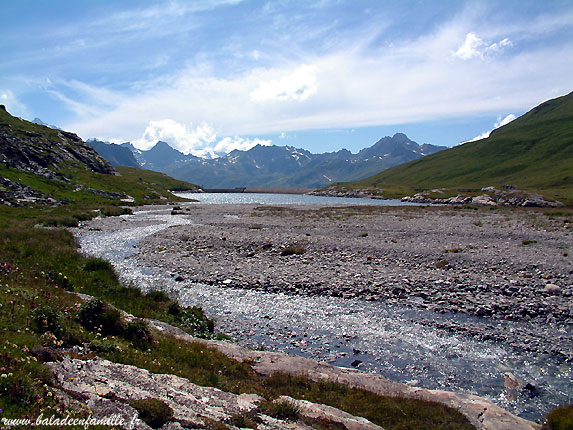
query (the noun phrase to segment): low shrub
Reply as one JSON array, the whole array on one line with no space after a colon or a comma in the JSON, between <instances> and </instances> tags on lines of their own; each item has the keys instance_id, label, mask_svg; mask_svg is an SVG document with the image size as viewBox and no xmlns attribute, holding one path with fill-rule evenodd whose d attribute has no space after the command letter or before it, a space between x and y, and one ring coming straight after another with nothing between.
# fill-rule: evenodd
<instances>
[{"instance_id":1,"label":"low shrub","mask_svg":"<svg viewBox=\"0 0 573 430\"><path fill-rule=\"evenodd\" d=\"M62 314L51 306L46 305L34 309L31 314L31 324L34 331L41 334L48 332L50 332L56 335L62 332L61 324Z\"/></svg>"},{"instance_id":2,"label":"low shrub","mask_svg":"<svg viewBox=\"0 0 573 430\"><path fill-rule=\"evenodd\" d=\"M161 290L150 290L144 295L150 298L156 302L170 302L171 300L167 293Z\"/></svg>"},{"instance_id":3,"label":"low shrub","mask_svg":"<svg viewBox=\"0 0 573 430\"><path fill-rule=\"evenodd\" d=\"M79 224L78 219L71 217L59 217L57 218L47 218L42 221L41 224L46 227L77 227Z\"/></svg>"},{"instance_id":4,"label":"low shrub","mask_svg":"<svg viewBox=\"0 0 573 430\"><path fill-rule=\"evenodd\" d=\"M568 405L566 406L561 406L555 409L548 413L545 421L543 425L542 430L573 430L573 405Z\"/></svg>"},{"instance_id":5,"label":"low shrub","mask_svg":"<svg viewBox=\"0 0 573 430\"><path fill-rule=\"evenodd\" d=\"M78 317L80 324L89 330L96 330L101 331L102 335L125 335L125 326L118 309L112 307L108 304L98 299L93 299L84 304L80 310Z\"/></svg>"},{"instance_id":6,"label":"low shrub","mask_svg":"<svg viewBox=\"0 0 573 430\"><path fill-rule=\"evenodd\" d=\"M306 253L306 249L305 249L301 247L288 247L284 249L283 249L280 254L281 256L300 255Z\"/></svg>"},{"instance_id":7,"label":"low shrub","mask_svg":"<svg viewBox=\"0 0 573 430\"><path fill-rule=\"evenodd\" d=\"M537 240L531 240L527 239L522 241L522 245L526 246L532 244L537 243Z\"/></svg>"},{"instance_id":8,"label":"low shrub","mask_svg":"<svg viewBox=\"0 0 573 430\"><path fill-rule=\"evenodd\" d=\"M162 400L154 398L145 398L147 399L134 400L129 402L129 405L138 411L140 419L144 421L149 426L156 429L161 427L173 418L174 412L170 406Z\"/></svg>"},{"instance_id":9,"label":"low shrub","mask_svg":"<svg viewBox=\"0 0 573 430\"><path fill-rule=\"evenodd\" d=\"M436 268L444 268L448 266L449 265L449 261L447 260L441 260L435 263L435 265Z\"/></svg>"},{"instance_id":10,"label":"low shrub","mask_svg":"<svg viewBox=\"0 0 573 430\"><path fill-rule=\"evenodd\" d=\"M141 319L135 319L127 324L125 328L125 338L132 341L135 346L141 348L147 348L152 344L154 339L153 334L149 326L145 320Z\"/></svg>"},{"instance_id":11,"label":"low shrub","mask_svg":"<svg viewBox=\"0 0 573 430\"><path fill-rule=\"evenodd\" d=\"M106 271L115 273L115 270L112 264L108 261L104 259L92 257L87 259L83 267L83 270L88 271Z\"/></svg>"},{"instance_id":12,"label":"low shrub","mask_svg":"<svg viewBox=\"0 0 573 430\"><path fill-rule=\"evenodd\" d=\"M133 212L131 208L124 207L118 206L110 206L108 207L104 207L100 209L100 213L104 216L109 217L113 216L128 215L133 214Z\"/></svg>"},{"instance_id":13,"label":"low shrub","mask_svg":"<svg viewBox=\"0 0 573 430\"><path fill-rule=\"evenodd\" d=\"M214 321L206 316L204 312L200 307L194 306L190 308L184 308L177 305L171 305L169 308L169 313L175 316L175 320L178 326L191 334L200 337L210 337L214 331Z\"/></svg>"},{"instance_id":14,"label":"low shrub","mask_svg":"<svg viewBox=\"0 0 573 430\"><path fill-rule=\"evenodd\" d=\"M98 216L98 214L94 212L83 212L81 213L77 213L72 215L72 217L78 221L88 221Z\"/></svg>"}]
</instances>

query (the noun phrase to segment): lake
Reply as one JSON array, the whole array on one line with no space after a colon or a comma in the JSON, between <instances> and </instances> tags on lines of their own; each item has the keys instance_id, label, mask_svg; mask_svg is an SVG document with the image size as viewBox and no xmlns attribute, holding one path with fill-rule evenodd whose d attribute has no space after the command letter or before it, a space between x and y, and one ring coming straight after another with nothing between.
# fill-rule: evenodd
<instances>
[{"instance_id":1,"label":"lake","mask_svg":"<svg viewBox=\"0 0 573 430\"><path fill-rule=\"evenodd\" d=\"M418 204L409 203L394 199L389 199L385 200L379 199L353 198L319 196L296 194L277 194L255 193L173 193L177 196L197 200L203 204L250 204L273 205L329 205L333 206L338 205L370 205L393 206L415 206Z\"/></svg>"}]
</instances>

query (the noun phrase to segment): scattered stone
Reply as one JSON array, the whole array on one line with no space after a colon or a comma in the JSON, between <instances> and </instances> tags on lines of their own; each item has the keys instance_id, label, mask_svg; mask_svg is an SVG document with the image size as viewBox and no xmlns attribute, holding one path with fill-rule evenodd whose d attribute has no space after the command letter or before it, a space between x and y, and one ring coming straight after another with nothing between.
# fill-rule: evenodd
<instances>
[{"instance_id":1,"label":"scattered stone","mask_svg":"<svg viewBox=\"0 0 573 430\"><path fill-rule=\"evenodd\" d=\"M526 383L522 380L514 375L514 374L510 372L506 372L504 375L504 386L506 390L519 390L524 387Z\"/></svg>"},{"instance_id":2,"label":"scattered stone","mask_svg":"<svg viewBox=\"0 0 573 430\"><path fill-rule=\"evenodd\" d=\"M545 293L553 295L557 295L561 294L561 287L555 284L549 283L544 287L542 291Z\"/></svg>"},{"instance_id":3,"label":"scattered stone","mask_svg":"<svg viewBox=\"0 0 573 430\"><path fill-rule=\"evenodd\" d=\"M39 361L44 363L48 362L63 361L63 356L60 352L53 348L49 347L35 347L30 351L32 355L36 357Z\"/></svg>"}]
</instances>

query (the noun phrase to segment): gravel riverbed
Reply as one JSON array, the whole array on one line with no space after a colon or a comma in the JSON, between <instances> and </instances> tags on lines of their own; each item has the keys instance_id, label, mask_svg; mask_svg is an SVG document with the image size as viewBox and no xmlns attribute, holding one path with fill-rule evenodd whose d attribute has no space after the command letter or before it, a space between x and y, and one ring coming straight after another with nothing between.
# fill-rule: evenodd
<instances>
[{"instance_id":1,"label":"gravel riverbed","mask_svg":"<svg viewBox=\"0 0 573 430\"><path fill-rule=\"evenodd\" d=\"M102 232L80 231L80 241L88 252L106 256L100 241L110 232L136 228L148 230L129 241L130 253L115 261L121 270L122 259L153 272L147 273L158 283L178 292L182 301L205 303L206 310L216 317L222 330L247 345L288 351L345 366L358 366L406 382L418 383L431 388L455 389L484 395L526 417L538 418L548 405L571 401L571 360L573 356L573 320L571 240L571 225L561 216L550 217L537 211L403 207L208 205L186 204L169 216L170 208L151 209L162 216L161 220L142 216L98 219L88 225ZM530 398L511 399L503 389L503 371L511 371L541 389ZM288 247L304 250L302 254L280 255Z\"/></svg>"}]
</instances>

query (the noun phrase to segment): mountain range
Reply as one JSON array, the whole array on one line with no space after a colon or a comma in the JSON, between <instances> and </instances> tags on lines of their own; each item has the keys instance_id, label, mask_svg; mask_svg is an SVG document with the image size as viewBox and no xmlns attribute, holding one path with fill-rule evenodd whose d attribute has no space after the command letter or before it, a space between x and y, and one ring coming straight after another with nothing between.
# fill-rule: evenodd
<instances>
[{"instance_id":1,"label":"mountain range","mask_svg":"<svg viewBox=\"0 0 573 430\"><path fill-rule=\"evenodd\" d=\"M569 205L573 203L573 92L567 95L546 101L515 120L493 131L488 138L463 144L452 148L384 171L361 181L340 185L349 188L370 189L374 192L389 197L406 195L425 190L439 189L446 194L455 194L459 191L478 191L483 187L513 187L538 193L551 200L558 200Z\"/></svg>"},{"instance_id":2,"label":"mountain range","mask_svg":"<svg viewBox=\"0 0 573 430\"><path fill-rule=\"evenodd\" d=\"M117 145L90 139L88 143L113 165L126 164L165 173L175 178L198 184L205 188L264 187L278 188L283 187L313 188L326 186L336 182L357 180L365 178L390 167L410 161L446 149L446 147L426 144L420 145L408 138L405 134L398 133L391 137L384 137L373 145L354 154L345 149L330 153L314 154L306 150L289 146L264 146L258 145L246 151L234 150L225 156L213 159L207 159L191 155L186 155L171 147L168 143L160 141L151 149L144 151L137 149L130 142ZM126 150L130 151L134 158L129 157Z\"/></svg>"}]
</instances>

